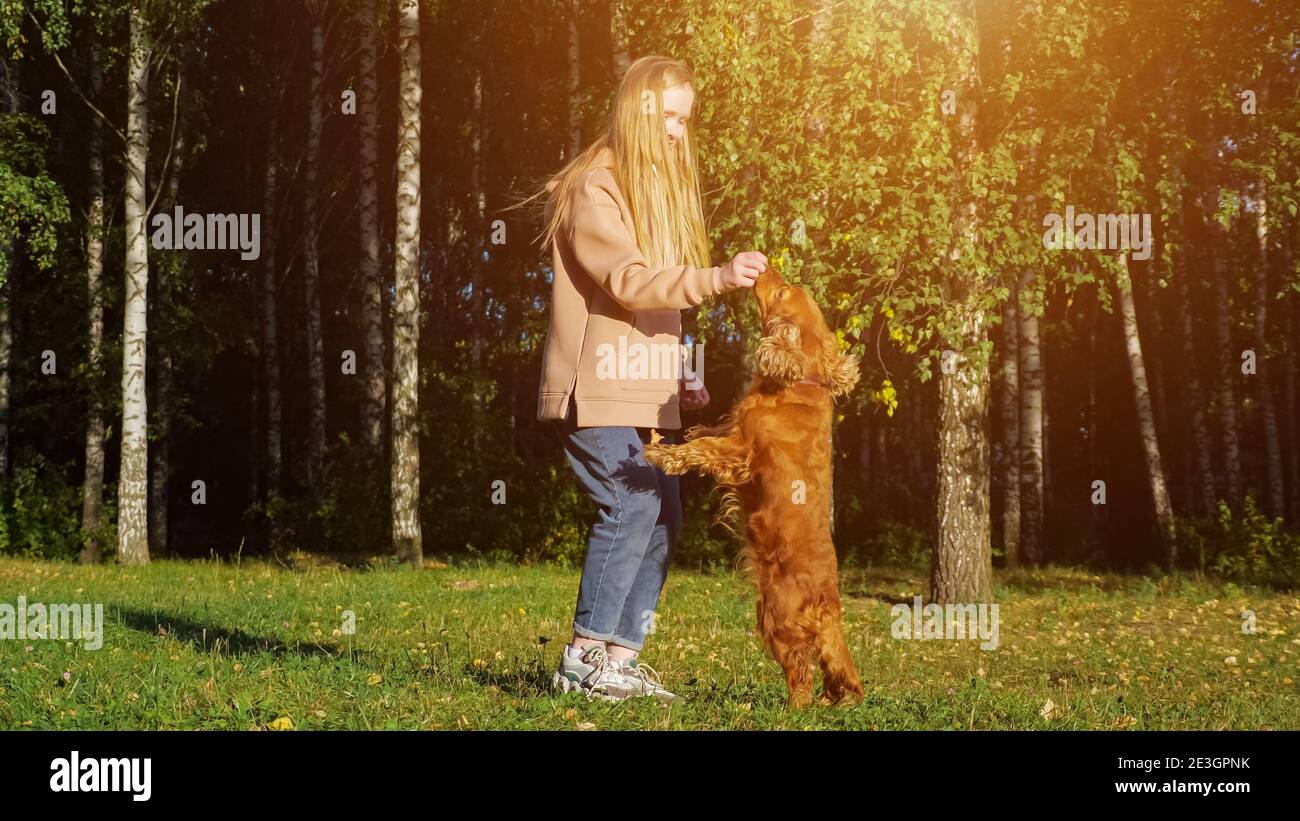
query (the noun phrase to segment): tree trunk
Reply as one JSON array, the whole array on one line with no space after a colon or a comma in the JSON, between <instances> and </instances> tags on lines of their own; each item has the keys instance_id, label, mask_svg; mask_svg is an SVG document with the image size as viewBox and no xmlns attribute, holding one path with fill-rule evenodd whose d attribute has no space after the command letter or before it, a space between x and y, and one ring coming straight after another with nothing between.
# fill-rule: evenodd
<instances>
[{"instance_id":1,"label":"tree trunk","mask_svg":"<svg viewBox=\"0 0 1300 821\"><path fill-rule=\"evenodd\" d=\"M1255 384L1264 436L1267 478L1267 492L1260 504L1272 518L1285 515L1285 498L1283 480L1282 453L1272 387L1274 372L1270 362L1267 314L1268 295L1269 239L1267 220L1267 190L1261 183L1256 212L1256 231L1258 254L1253 277L1255 344L1257 360L1257 372L1252 378Z\"/></svg>"},{"instance_id":2,"label":"tree trunk","mask_svg":"<svg viewBox=\"0 0 1300 821\"><path fill-rule=\"evenodd\" d=\"M102 285L104 242L104 191L102 126L97 115L92 115L89 134L90 206L88 216L86 247L87 264L88 358L91 374L97 377L101 366L103 327ZM106 427L97 384L91 391L85 435L85 466L81 525L84 535L79 561L84 564L98 564L102 559L102 547L96 535L101 523L105 461L104 443ZM102 87L101 52L97 42L92 42L89 54L91 96L98 102Z\"/></svg>"},{"instance_id":3,"label":"tree trunk","mask_svg":"<svg viewBox=\"0 0 1300 821\"><path fill-rule=\"evenodd\" d=\"M323 471L326 441L324 358L320 306L318 183L318 168L320 159L323 113L324 35L321 16L322 12L312 14L309 119L304 160L304 293L307 339L309 421L306 470L310 496L314 504L319 505L323 497Z\"/></svg>"},{"instance_id":4,"label":"tree trunk","mask_svg":"<svg viewBox=\"0 0 1300 821\"><path fill-rule=\"evenodd\" d=\"M630 66L630 58L628 42L625 4L626 0L611 0L610 5L611 31L611 42L615 75L616 79L621 81Z\"/></svg>"},{"instance_id":5,"label":"tree trunk","mask_svg":"<svg viewBox=\"0 0 1300 821\"><path fill-rule=\"evenodd\" d=\"M156 379L155 439L149 453L151 463L149 513L150 526L149 535L151 555L162 555L166 553L168 545L169 486L170 478L170 436L166 429L170 424L167 417L170 412L173 376L171 352L163 350L158 358L158 367Z\"/></svg>"},{"instance_id":6,"label":"tree trunk","mask_svg":"<svg viewBox=\"0 0 1300 821\"><path fill-rule=\"evenodd\" d=\"M1293 292L1288 294L1284 308L1287 319L1286 354L1283 358L1285 407L1291 410L1286 416L1289 424L1290 437L1288 483L1288 517L1293 526L1300 526L1300 414L1300 406L1297 402L1297 372L1300 368L1296 344L1300 341L1300 324L1297 320L1297 315L1300 311L1300 298ZM1289 243L1291 258L1295 249Z\"/></svg>"},{"instance_id":7,"label":"tree trunk","mask_svg":"<svg viewBox=\"0 0 1300 821\"><path fill-rule=\"evenodd\" d=\"M938 604L987 602L991 600L992 579L989 492L990 469L987 425L988 377L987 368L979 368L962 353L958 353L956 372L951 374L940 371L939 384L937 487L937 535L931 575L931 599ZM969 351L981 343L987 332L981 325L981 317L976 313L966 320L964 346Z\"/></svg>"},{"instance_id":8,"label":"tree trunk","mask_svg":"<svg viewBox=\"0 0 1300 821\"><path fill-rule=\"evenodd\" d=\"M568 28L568 126L569 132L567 160L572 160L581 150L582 129L581 124L580 64L578 19L580 12L580 0L569 0L567 20Z\"/></svg>"},{"instance_id":9,"label":"tree trunk","mask_svg":"<svg viewBox=\"0 0 1300 821\"><path fill-rule=\"evenodd\" d=\"M1020 394L1019 444L1020 504L1022 520L1020 535L1021 556L1027 564L1038 564L1042 559L1042 540L1044 516L1043 419L1043 373L1041 365L1038 315L1034 309L1027 309L1022 305L1019 314L1019 360ZM1026 291L1034 275L1027 272L1021 279L1021 290Z\"/></svg>"},{"instance_id":10,"label":"tree trunk","mask_svg":"<svg viewBox=\"0 0 1300 821\"><path fill-rule=\"evenodd\" d=\"M969 360L967 353L984 349L989 335L982 309L973 304L968 278L962 275L962 248L979 242L979 212L970 179L980 150L977 137L979 38L972 1L956 3L947 21L949 39L957 45L955 81L961 101L954 142L955 163L961 181L951 194L955 202L954 239L949 255L952 270L946 285L956 302L961 332L954 368L940 368L939 390L936 503L936 534L931 572L931 595L935 604L989 602L992 597L992 571L989 445L987 426L989 372L986 360Z\"/></svg>"},{"instance_id":11,"label":"tree trunk","mask_svg":"<svg viewBox=\"0 0 1300 821\"><path fill-rule=\"evenodd\" d=\"M889 461L886 423L882 423L875 430L874 442L876 447L876 459L875 457L877 487L885 487L889 485L891 467Z\"/></svg>"},{"instance_id":12,"label":"tree trunk","mask_svg":"<svg viewBox=\"0 0 1300 821\"><path fill-rule=\"evenodd\" d=\"M819 63L824 60L823 55L833 22L833 6L830 0L818 0L818 8L812 15L808 39L808 56L806 63L810 82L816 83L816 73ZM825 106L819 95L806 118L804 124L805 134L811 143L819 143L825 140L826 123L823 114ZM818 194L825 195L824 191Z\"/></svg>"},{"instance_id":13,"label":"tree trunk","mask_svg":"<svg viewBox=\"0 0 1300 821\"><path fill-rule=\"evenodd\" d=\"M1169 442L1171 438L1166 409L1166 394L1163 376L1165 371L1164 360L1161 350L1167 331L1160 314L1157 288L1153 283L1154 273L1147 270L1148 275L1140 278L1143 299L1147 304L1146 314L1148 318L1143 325L1147 330L1145 336L1148 341L1147 349L1144 354L1156 431L1158 441Z\"/></svg>"},{"instance_id":14,"label":"tree trunk","mask_svg":"<svg viewBox=\"0 0 1300 821\"><path fill-rule=\"evenodd\" d=\"M859 419L859 442L857 450L857 467L860 478L859 487L865 489L872 487L874 478L872 470L873 466L872 453L872 430L865 409Z\"/></svg>"},{"instance_id":15,"label":"tree trunk","mask_svg":"<svg viewBox=\"0 0 1300 821\"><path fill-rule=\"evenodd\" d=\"M474 204L473 223L465 230L469 240L470 298L468 321L470 337L472 400L473 415L470 421L470 443L475 450L481 447L487 411L484 387L487 378L482 367L485 347L483 314L485 310L485 264L483 256L487 247L485 230L486 196L484 184L485 163L484 159L485 131L483 73L481 65L475 68L472 106L471 169L470 189ZM481 27L475 34L482 43L483 33Z\"/></svg>"},{"instance_id":16,"label":"tree trunk","mask_svg":"<svg viewBox=\"0 0 1300 821\"><path fill-rule=\"evenodd\" d=\"M148 531L148 460L146 387L148 262L146 223L146 172L148 157L148 71L151 55L142 11L133 5L130 12L130 42L129 51L124 213L126 237L125 286L122 384L123 400L120 468L118 492L118 561L125 565L147 564L149 560Z\"/></svg>"},{"instance_id":17,"label":"tree trunk","mask_svg":"<svg viewBox=\"0 0 1300 821\"><path fill-rule=\"evenodd\" d=\"M1093 482L1107 473L1101 461L1103 451L1098 447L1099 433L1099 421L1097 411L1097 368L1088 368L1088 391L1086 415L1087 433L1087 477L1089 492ZM1105 505L1093 503L1090 491L1089 496L1089 526L1087 540L1089 562L1100 559L1107 519ZM1090 313L1088 349L1089 361L1097 362L1097 332L1098 316L1100 312L1098 303L1094 300Z\"/></svg>"},{"instance_id":18,"label":"tree trunk","mask_svg":"<svg viewBox=\"0 0 1300 821\"><path fill-rule=\"evenodd\" d=\"M1142 445L1155 512L1167 564L1171 568L1175 567L1177 558L1174 517L1166 483L1152 408L1128 269L1127 254L1121 254L1119 271L1116 284L1119 298Z\"/></svg>"},{"instance_id":19,"label":"tree trunk","mask_svg":"<svg viewBox=\"0 0 1300 821\"><path fill-rule=\"evenodd\" d=\"M1226 244L1220 241L1222 233L1211 217L1211 239L1212 279L1215 292L1216 308L1213 312L1215 319L1216 344L1220 365L1219 392L1218 400L1224 456L1224 475L1226 480L1228 504L1235 509L1240 505L1242 482L1239 441L1237 432L1235 383L1240 373L1240 359L1232 347L1230 320L1231 305L1228 286L1229 269L1224 258L1228 250Z\"/></svg>"},{"instance_id":20,"label":"tree trunk","mask_svg":"<svg viewBox=\"0 0 1300 821\"><path fill-rule=\"evenodd\" d=\"M1187 410L1191 431L1191 445L1195 464L1194 499L1198 516L1212 515L1215 508L1215 483L1212 459L1212 444L1205 416L1205 397L1199 379L1195 350L1190 291L1191 273L1184 253L1182 269L1176 275L1174 284L1177 302Z\"/></svg>"},{"instance_id":21,"label":"tree trunk","mask_svg":"<svg viewBox=\"0 0 1300 821\"><path fill-rule=\"evenodd\" d=\"M10 420L11 388L10 372L12 349L12 329L10 313L10 296L13 292L11 281L13 269L15 237L0 233L0 486L8 479L10 466ZM18 94L18 81L14 67L7 63L2 66L5 70L4 82L0 84L9 113L17 113L19 105Z\"/></svg>"},{"instance_id":22,"label":"tree trunk","mask_svg":"<svg viewBox=\"0 0 1300 821\"><path fill-rule=\"evenodd\" d=\"M386 396L383 327L383 280L380 273L378 211L378 107L376 42L378 38L375 0L365 0L359 27L362 40L360 54L360 97L358 102L362 112L360 195L359 210L364 323L366 328L365 401L363 415L363 433L366 450L379 457L381 451Z\"/></svg>"},{"instance_id":23,"label":"tree trunk","mask_svg":"<svg viewBox=\"0 0 1300 821\"><path fill-rule=\"evenodd\" d=\"M758 12L751 9L745 11L743 21L745 42L747 51L753 51L759 32L759 17ZM750 191L750 184L758 174L755 163L747 160L741 172L742 192ZM752 133L754 120L747 110L742 116L741 125L742 133ZM754 155L751 150L750 156Z\"/></svg>"},{"instance_id":24,"label":"tree trunk","mask_svg":"<svg viewBox=\"0 0 1300 821\"><path fill-rule=\"evenodd\" d=\"M810 75L815 75L821 62L833 21L833 7L830 0L820 0L818 9L813 14L808 39L808 53L806 63ZM821 115L826 103L819 96L805 120L804 128L811 144L817 144L824 140L825 132L825 120ZM829 199L829 189L823 187L811 196L813 207L824 207ZM835 510L833 486L834 482L834 466L832 465L832 487L829 506L830 528L833 536L835 527ZM831 430L828 434L829 451L834 458L834 419L832 419ZM801 238L798 243L802 244L807 241ZM816 82L811 76L810 81Z\"/></svg>"},{"instance_id":25,"label":"tree trunk","mask_svg":"<svg viewBox=\"0 0 1300 821\"><path fill-rule=\"evenodd\" d=\"M1036 562L1043 565L1048 559L1046 545L1045 526L1054 503L1052 479L1051 416L1051 407L1047 387L1047 374L1051 372L1047 366L1047 352L1048 346L1042 337L1042 325L1041 320L1038 324L1040 344L1038 350L1038 357L1040 378L1038 387L1040 399L1039 404L1042 410L1041 443L1041 462L1042 512L1039 518L1039 550ZM1048 296L1044 292L1044 308Z\"/></svg>"},{"instance_id":26,"label":"tree trunk","mask_svg":"<svg viewBox=\"0 0 1300 821\"><path fill-rule=\"evenodd\" d=\"M9 301L12 288L10 283L13 257L12 248L12 240L8 237L0 236L0 483L8 478L10 465L9 440L10 396L11 390L10 375L12 336Z\"/></svg>"},{"instance_id":27,"label":"tree trunk","mask_svg":"<svg viewBox=\"0 0 1300 821\"><path fill-rule=\"evenodd\" d=\"M1020 399L1018 361L1019 335L1017 301L1017 291L1013 289L1004 307L1002 334L1003 348L1001 360L1003 442L1001 464L1003 475L1004 502L1003 507L1003 548L1006 565L1011 568L1019 564L1021 511L1020 494L1019 404Z\"/></svg>"},{"instance_id":28,"label":"tree trunk","mask_svg":"<svg viewBox=\"0 0 1300 821\"><path fill-rule=\"evenodd\" d=\"M266 415L264 425L265 467L265 485L267 498L281 494L282 460L282 412L281 375L278 340L278 274L276 264L276 241L277 233L275 221L278 175L278 111L271 111L269 117L264 185L264 218L267 229L262 239L263 262L261 296L261 336L264 373Z\"/></svg>"},{"instance_id":29,"label":"tree trunk","mask_svg":"<svg viewBox=\"0 0 1300 821\"><path fill-rule=\"evenodd\" d=\"M173 356L166 344L166 335L154 331L154 356L158 363L155 379L154 423L153 427L154 441L149 453L151 465L149 510L151 555L161 555L167 553L169 507L171 423L173 411ZM176 265L184 259L184 251L166 251L154 278L155 303L152 311L155 316L170 317L171 278L176 276ZM173 158L165 193L161 201L163 212L172 209L178 204L179 183L184 164L184 107L180 111L172 153Z\"/></svg>"},{"instance_id":30,"label":"tree trunk","mask_svg":"<svg viewBox=\"0 0 1300 821\"><path fill-rule=\"evenodd\" d=\"M393 324L393 389L392 450L392 526L395 552L399 559L420 565L423 560L421 529L418 512L419 484L418 396L419 280L421 92L419 22L418 2L403 2L399 12L399 34L401 57L400 98L400 123L397 151L397 220L395 280L397 301Z\"/></svg>"}]
</instances>

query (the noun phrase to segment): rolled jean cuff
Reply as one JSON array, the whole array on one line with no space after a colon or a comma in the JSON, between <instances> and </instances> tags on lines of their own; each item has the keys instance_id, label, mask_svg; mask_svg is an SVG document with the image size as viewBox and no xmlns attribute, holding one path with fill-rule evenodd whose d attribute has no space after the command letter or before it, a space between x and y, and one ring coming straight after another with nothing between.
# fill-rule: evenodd
<instances>
[{"instance_id":1,"label":"rolled jean cuff","mask_svg":"<svg viewBox=\"0 0 1300 821\"><path fill-rule=\"evenodd\" d=\"M639 642L615 636L615 638L610 640L610 643L639 652L643 649L644 642Z\"/></svg>"},{"instance_id":2,"label":"rolled jean cuff","mask_svg":"<svg viewBox=\"0 0 1300 821\"><path fill-rule=\"evenodd\" d=\"M645 642L636 642L620 637L613 633L599 633L582 626L575 620L572 625L575 634L581 637L611 643L634 650L639 651L643 648Z\"/></svg>"}]
</instances>

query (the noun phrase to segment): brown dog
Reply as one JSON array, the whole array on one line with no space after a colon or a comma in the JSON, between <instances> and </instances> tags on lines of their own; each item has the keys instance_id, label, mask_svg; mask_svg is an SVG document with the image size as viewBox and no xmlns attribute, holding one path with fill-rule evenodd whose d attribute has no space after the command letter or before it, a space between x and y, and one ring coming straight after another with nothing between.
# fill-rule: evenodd
<instances>
[{"instance_id":1,"label":"brown dog","mask_svg":"<svg viewBox=\"0 0 1300 821\"><path fill-rule=\"evenodd\" d=\"M859 377L857 357L842 354L816 303L801 287L789 285L772 266L761 273L754 287L764 331L755 356L756 373L745 394L719 426L708 428L697 426L688 430L683 445L647 444L644 458L672 476L696 469L727 489L721 516L733 519L742 507L747 517L743 565L758 587L758 631L771 655L782 665L787 679L789 707L802 707L811 702L815 659L823 671L823 703L860 700L864 692L843 636L836 555L830 532L832 457L830 442L834 398L851 392Z\"/></svg>"}]
</instances>

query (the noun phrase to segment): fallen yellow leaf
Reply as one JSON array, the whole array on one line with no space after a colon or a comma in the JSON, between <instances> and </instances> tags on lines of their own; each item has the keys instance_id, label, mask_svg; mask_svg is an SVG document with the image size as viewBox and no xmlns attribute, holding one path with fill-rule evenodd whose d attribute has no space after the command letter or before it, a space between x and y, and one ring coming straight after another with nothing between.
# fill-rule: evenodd
<instances>
[{"instance_id":1,"label":"fallen yellow leaf","mask_svg":"<svg viewBox=\"0 0 1300 821\"><path fill-rule=\"evenodd\" d=\"M290 730L294 729L294 724L291 718L287 716L282 716L273 721L268 725L268 729L275 730Z\"/></svg>"}]
</instances>

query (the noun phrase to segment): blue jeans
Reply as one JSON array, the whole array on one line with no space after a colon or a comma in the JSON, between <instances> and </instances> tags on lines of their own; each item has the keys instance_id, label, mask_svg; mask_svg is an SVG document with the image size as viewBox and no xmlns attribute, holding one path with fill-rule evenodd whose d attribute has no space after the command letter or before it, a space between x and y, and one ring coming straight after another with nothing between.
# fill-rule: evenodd
<instances>
[{"instance_id":1,"label":"blue jeans","mask_svg":"<svg viewBox=\"0 0 1300 821\"><path fill-rule=\"evenodd\" d=\"M609 642L640 651L654 623L655 611L682 521L678 477L667 475L645 461L642 450L650 435L650 428L608 426L576 428L572 400L566 418L557 428L567 459L586 493L598 505L598 517L590 531L573 624L575 635ZM661 431L664 442L677 442L676 431Z\"/></svg>"}]
</instances>

